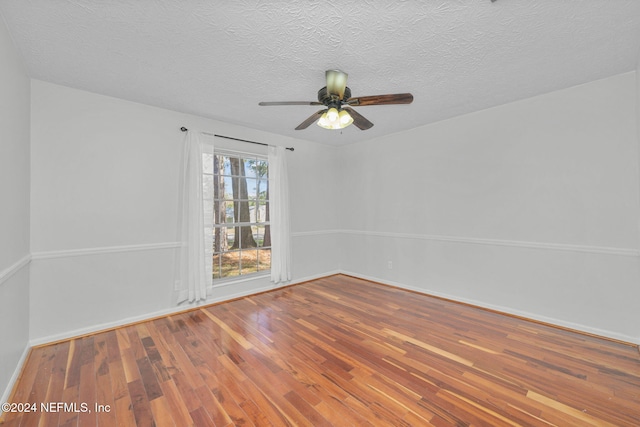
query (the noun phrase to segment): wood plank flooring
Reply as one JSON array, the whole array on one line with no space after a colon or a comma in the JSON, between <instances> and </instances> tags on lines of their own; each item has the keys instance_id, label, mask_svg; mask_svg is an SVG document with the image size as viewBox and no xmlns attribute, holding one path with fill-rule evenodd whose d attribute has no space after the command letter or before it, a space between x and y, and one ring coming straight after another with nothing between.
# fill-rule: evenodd
<instances>
[{"instance_id":1,"label":"wood plank flooring","mask_svg":"<svg viewBox=\"0 0 640 427\"><path fill-rule=\"evenodd\" d=\"M337 275L307 283L33 349L10 401L14 404L34 404L29 411L5 413L3 427L32 426L512 426L640 426L640 355L637 347L591 337L341 275Z\"/></svg>"}]
</instances>

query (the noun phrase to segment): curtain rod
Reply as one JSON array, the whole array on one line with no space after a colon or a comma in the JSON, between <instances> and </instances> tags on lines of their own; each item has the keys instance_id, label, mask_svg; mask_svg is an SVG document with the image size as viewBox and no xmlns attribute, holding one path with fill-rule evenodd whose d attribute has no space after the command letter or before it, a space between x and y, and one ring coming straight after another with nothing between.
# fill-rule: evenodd
<instances>
[{"instance_id":1,"label":"curtain rod","mask_svg":"<svg viewBox=\"0 0 640 427\"><path fill-rule=\"evenodd\" d=\"M269 144L258 142L241 139L222 135L215 134L204 132L202 132L202 133L216 137L218 137L233 140L250 143L265 146L269 146ZM185 132L189 130L184 126L179 129L183 132ZM286 147L285 146L286 150L294 151L294 147Z\"/></svg>"}]
</instances>

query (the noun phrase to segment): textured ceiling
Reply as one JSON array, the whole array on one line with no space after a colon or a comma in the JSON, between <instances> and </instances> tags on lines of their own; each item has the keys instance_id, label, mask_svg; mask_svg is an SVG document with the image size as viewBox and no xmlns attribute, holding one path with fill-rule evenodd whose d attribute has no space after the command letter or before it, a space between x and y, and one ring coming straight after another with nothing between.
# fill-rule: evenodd
<instances>
[{"instance_id":1,"label":"textured ceiling","mask_svg":"<svg viewBox=\"0 0 640 427\"><path fill-rule=\"evenodd\" d=\"M344 144L412 128L451 117L629 71L635 70L640 49L640 0L506 0L354 1L346 0L292 1L54 0L0 0L0 10L31 77L76 88L286 135L331 144ZM314 106L258 107L258 101L316 101L316 93L324 84L324 70L337 68L349 74L348 84L354 96L410 92L416 97L412 105L361 107L357 110L376 125L366 132L351 126L341 131L328 131L313 125L306 130L294 131L296 126L319 108Z\"/></svg>"}]
</instances>

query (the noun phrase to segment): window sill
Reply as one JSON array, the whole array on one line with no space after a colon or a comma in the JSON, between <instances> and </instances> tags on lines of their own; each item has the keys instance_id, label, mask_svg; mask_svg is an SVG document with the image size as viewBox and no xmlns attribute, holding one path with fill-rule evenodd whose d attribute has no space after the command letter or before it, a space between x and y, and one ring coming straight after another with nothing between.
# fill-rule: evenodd
<instances>
[{"instance_id":1,"label":"window sill","mask_svg":"<svg viewBox=\"0 0 640 427\"><path fill-rule=\"evenodd\" d=\"M221 288L227 286L236 284L255 280L264 278L269 279L270 277L270 272L265 272L263 273L256 273L248 275L242 276L226 279L214 279L214 283L212 284L211 289Z\"/></svg>"}]
</instances>

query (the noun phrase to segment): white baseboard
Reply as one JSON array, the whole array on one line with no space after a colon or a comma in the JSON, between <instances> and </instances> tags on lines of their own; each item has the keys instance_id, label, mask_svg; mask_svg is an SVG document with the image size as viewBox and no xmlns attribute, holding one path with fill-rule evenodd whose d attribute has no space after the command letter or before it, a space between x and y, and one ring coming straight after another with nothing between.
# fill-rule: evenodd
<instances>
[{"instance_id":1,"label":"white baseboard","mask_svg":"<svg viewBox=\"0 0 640 427\"><path fill-rule=\"evenodd\" d=\"M17 381L18 380L25 362L29 354L31 346L27 344L24 350L16 365L14 372L9 381L0 399L0 403L6 403L9 399L14 386Z\"/></svg>"},{"instance_id":2,"label":"white baseboard","mask_svg":"<svg viewBox=\"0 0 640 427\"><path fill-rule=\"evenodd\" d=\"M310 281L315 280L334 275L338 274L342 274L344 273L340 270L335 270L331 271L320 274L308 276L296 279L290 283L286 284L285 285L285 286L298 284Z\"/></svg>"},{"instance_id":3,"label":"white baseboard","mask_svg":"<svg viewBox=\"0 0 640 427\"><path fill-rule=\"evenodd\" d=\"M591 327L554 318L543 316L528 312L488 303L435 291L428 289L412 286L397 282L347 271L342 271L339 273L404 289L417 292L425 295L429 295L467 304L523 318L541 322L554 326L562 327L589 334L633 344L640 345L640 337L634 337L606 330Z\"/></svg>"}]
</instances>

